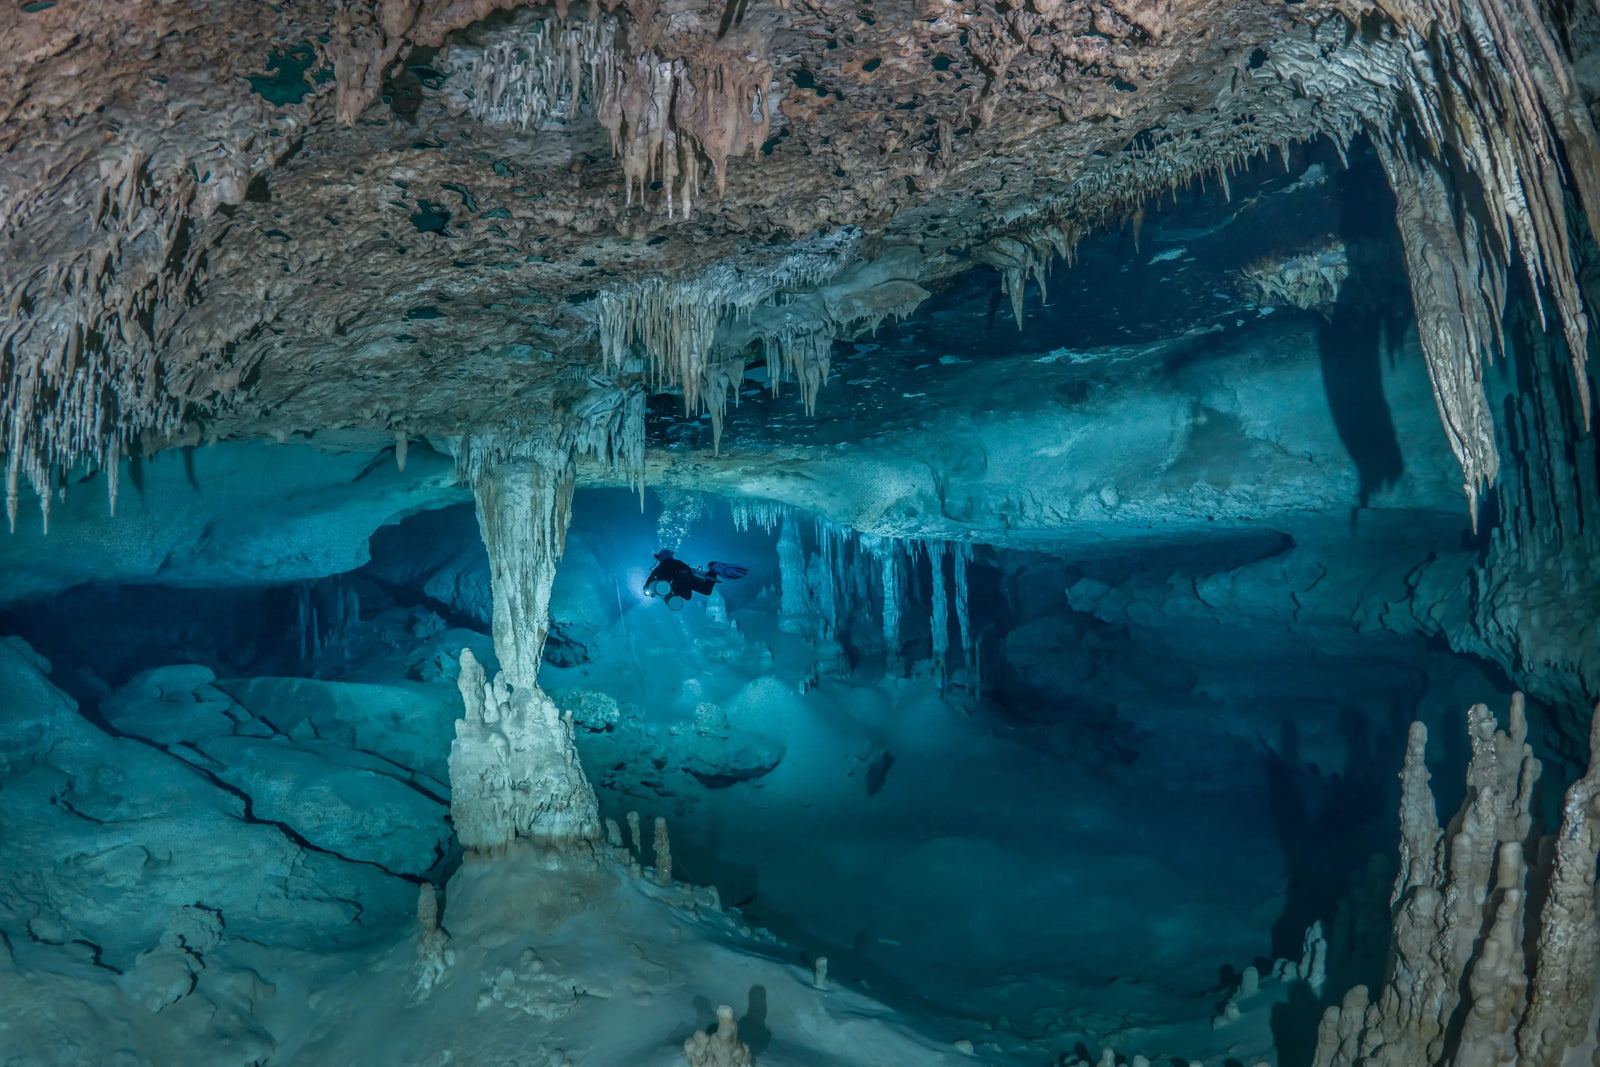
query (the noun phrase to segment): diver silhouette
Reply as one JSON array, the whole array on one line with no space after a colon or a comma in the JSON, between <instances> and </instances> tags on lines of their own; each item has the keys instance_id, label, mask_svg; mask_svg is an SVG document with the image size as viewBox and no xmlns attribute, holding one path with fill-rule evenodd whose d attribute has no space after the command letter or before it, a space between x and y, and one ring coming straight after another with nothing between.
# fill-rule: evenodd
<instances>
[{"instance_id":1,"label":"diver silhouette","mask_svg":"<svg viewBox=\"0 0 1600 1067\"><path fill-rule=\"evenodd\" d=\"M694 568L678 559L671 550L662 549L653 556L658 562L645 581L645 595L662 598L670 610L679 611L694 594L709 595L719 581L740 579L746 575L747 567L713 561L702 568Z\"/></svg>"}]
</instances>

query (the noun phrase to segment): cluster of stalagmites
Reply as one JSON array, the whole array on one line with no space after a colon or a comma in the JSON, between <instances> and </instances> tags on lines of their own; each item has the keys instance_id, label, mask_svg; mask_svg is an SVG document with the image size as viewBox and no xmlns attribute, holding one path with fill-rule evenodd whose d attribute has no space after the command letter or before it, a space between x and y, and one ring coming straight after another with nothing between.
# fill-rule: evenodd
<instances>
[{"instance_id":1,"label":"cluster of stalagmites","mask_svg":"<svg viewBox=\"0 0 1600 1067\"><path fill-rule=\"evenodd\" d=\"M732 1006L722 1005L717 1008L717 1029L713 1035L699 1030L686 1041L684 1047L689 1067L749 1067L753 1062L748 1046L739 1040L737 1027Z\"/></svg>"},{"instance_id":2,"label":"cluster of stalagmites","mask_svg":"<svg viewBox=\"0 0 1600 1067\"><path fill-rule=\"evenodd\" d=\"M452 818L462 847L483 851L499 849L520 838L549 846L596 839L599 826L596 800L573 747L571 717L560 714L551 698L535 685L512 690L501 671L491 684L470 650L462 652L459 679L465 714L457 723L449 761L452 786Z\"/></svg>"},{"instance_id":3,"label":"cluster of stalagmites","mask_svg":"<svg viewBox=\"0 0 1600 1067\"><path fill-rule=\"evenodd\" d=\"M1350 990L1341 1005L1328 1008L1319 1030L1315 1067L1412 1067L1416 1065L1556 1067L1568 1049L1583 1044L1593 1011L1600 938L1594 903L1596 860L1600 850L1600 709L1591 723L1589 771L1566 791L1558 831L1532 841L1532 799L1542 764L1532 756L1520 693L1512 701L1508 729L1498 729L1494 714L1481 704L1468 711L1471 752L1464 803L1446 827L1439 825L1425 761L1426 727L1413 724L1402 774L1400 869L1390 900L1394 923L1388 977L1375 999L1364 985Z\"/></svg>"}]
</instances>

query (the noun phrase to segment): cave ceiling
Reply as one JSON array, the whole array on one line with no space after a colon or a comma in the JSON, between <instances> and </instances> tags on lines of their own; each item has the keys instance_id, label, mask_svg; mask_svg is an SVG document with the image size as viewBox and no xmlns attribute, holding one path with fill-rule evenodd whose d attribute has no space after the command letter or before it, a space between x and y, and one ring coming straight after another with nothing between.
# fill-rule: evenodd
<instances>
[{"instance_id":1,"label":"cave ceiling","mask_svg":"<svg viewBox=\"0 0 1600 1067\"><path fill-rule=\"evenodd\" d=\"M914 313L936 292L992 322L994 303L971 297L974 272L998 279L1014 302L1089 233L1138 242L1152 198L1210 184L1202 226L1223 225L1246 199L1291 186L1306 170L1297 147L1317 141L1340 154L1366 133L1387 144L1476 144L1470 108L1428 97L1413 45L1439 15L1426 9L1188 0L823 0L517 5L507 0L286 0L282 3L36 0L0 11L0 398L10 479L46 488L73 465L215 437L302 437L337 429L438 438L497 431L528 434L609 390L673 391L696 413L737 393L745 362L793 370L808 406L829 347ZM1591 12L1566 13L1550 53L1545 15L1513 33L1534 55L1519 91L1543 102L1539 128L1513 144L1561 145L1575 171L1590 143ZM1568 246L1535 209L1527 238L1511 209L1486 212L1490 259L1510 260L1513 235L1526 248ZM1582 301L1561 288L1572 271L1554 251L1542 268L1570 337ZM1304 255L1330 224L1310 208L1310 223L1280 228L1286 246L1252 254ZM1173 335L1233 313L1185 298ZM1508 166L1533 190L1541 155ZM1173 279L1148 272L1130 281L1148 291ZM1468 466L1471 434L1451 443ZM1160 320L1148 299L1128 314Z\"/></svg>"}]
</instances>

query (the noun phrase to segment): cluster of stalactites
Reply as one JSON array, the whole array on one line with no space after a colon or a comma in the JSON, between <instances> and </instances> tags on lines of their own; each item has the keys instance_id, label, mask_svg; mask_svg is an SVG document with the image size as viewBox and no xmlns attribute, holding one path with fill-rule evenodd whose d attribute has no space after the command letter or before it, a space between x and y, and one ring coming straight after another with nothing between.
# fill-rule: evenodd
<instances>
[{"instance_id":1,"label":"cluster of stalactites","mask_svg":"<svg viewBox=\"0 0 1600 1067\"><path fill-rule=\"evenodd\" d=\"M949 605L954 602L965 672L970 686L979 686L979 664L971 626L968 574L973 548L969 542L949 542L914 539L903 540L862 535L861 542L878 569L883 596L882 618L886 655L891 671L901 669L900 624L908 574L916 572L920 556L926 555L930 565L930 629L935 667L941 686L949 679ZM953 584L947 584L946 573L947 560Z\"/></svg>"},{"instance_id":2,"label":"cluster of stalactites","mask_svg":"<svg viewBox=\"0 0 1600 1067\"><path fill-rule=\"evenodd\" d=\"M792 375L799 388L806 415L814 415L818 393L829 376L835 334L830 323L818 325L815 329L794 329L763 337L763 344L769 387L773 396L778 397L784 377Z\"/></svg>"},{"instance_id":3,"label":"cluster of stalactites","mask_svg":"<svg viewBox=\"0 0 1600 1067\"><path fill-rule=\"evenodd\" d=\"M480 47L467 43L455 45L435 62L453 77L446 84L446 106L465 111L481 122L525 130L537 128L548 119L571 122L583 110L594 111L601 91L612 82L612 70L620 60L615 41L618 25L611 15L571 22L558 19L525 20L498 32L495 38Z\"/></svg>"},{"instance_id":4,"label":"cluster of stalactites","mask_svg":"<svg viewBox=\"0 0 1600 1067\"><path fill-rule=\"evenodd\" d=\"M1600 233L1600 138L1579 95L1570 64L1536 4L1508 5L1501 0L1434 0L1426 5L1380 0L1378 5L1403 31L1408 62L1401 85L1408 105L1405 121L1376 131L1392 184L1401 200L1400 219L1420 322L1428 316L1420 335L1452 446L1461 460L1474 521L1480 484L1492 481L1498 468L1488 408L1481 382L1481 360L1494 355L1505 298L1504 273L1515 249L1523 263L1544 323L1548 296L1566 341L1586 426L1591 402L1585 366L1589 322L1577 277L1572 234L1567 221L1564 187L1574 187L1592 232ZM1451 175L1446 160L1459 159L1481 192L1480 218L1461 205L1480 199L1463 194L1461 175Z\"/></svg>"},{"instance_id":5,"label":"cluster of stalactites","mask_svg":"<svg viewBox=\"0 0 1600 1067\"><path fill-rule=\"evenodd\" d=\"M1331 320L1342 290L1350 275L1349 255L1342 240L1335 237L1319 247L1309 249L1287 256L1267 257L1247 265L1239 271L1239 277L1247 293L1260 305L1289 307L1318 313Z\"/></svg>"},{"instance_id":6,"label":"cluster of stalactites","mask_svg":"<svg viewBox=\"0 0 1600 1067\"><path fill-rule=\"evenodd\" d=\"M1254 67L1242 52L1229 83L1217 95L1215 107L1173 118L1161 128L1143 132L1107 158L1092 160L1061 194L1031 202L1008 216L973 258L997 269L1020 326L1024 289L1031 278L1044 294L1048 266L1055 257L1068 258L1082 237L1107 227L1130 223L1136 248L1147 206L1165 194L1176 198L1179 190L1214 181L1231 200L1230 176L1275 155L1289 171L1291 145L1326 138L1343 159L1350 145L1369 130L1387 124L1395 111L1405 56L1392 31L1348 34L1335 45L1325 33L1309 30L1283 35Z\"/></svg>"},{"instance_id":7,"label":"cluster of stalactites","mask_svg":"<svg viewBox=\"0 0 1600 1067\"><path fill-rule=\"evenodd\" d=\"M690 279L677 282L658 277L601 291L593 301L602 360L608 374L628 371L637 349L647 357L652 391L681 386L687 415L711 410L720 439L721 414L730 391L735 395L743 376L743 356L714 360L712 353L719 325L729 316L746 313L781 290L812 288L835 276L854 256L860 240L860 230L845 228L823 237L795 244L777 263L724 261ZM826 364L819 366L813 356L802 358L802 394L813 396L827 374Z\"/></svg>"},{"instance_id":8,"label":"cluster of stalactites","mask_svg":"<svg viewBox=\"0 0 1600 1067\"><path fill-rule=\"evenodd\" d=\"M568 469L580 458L592 459L623 476L629 486L644 491L646 394L643 384L620 385L598 378L562 412L539 412L532 421L534 428L507 427L498 431L462 436L456 447L457 479L466 484L477 484L486 470L508 459L533 459L551 468Z\"/></svg>"},{"instance_id":9,"label":"cluster of stalactites","mask_svg":"<svg viewBox=\"0 0 1600 1067\"><path fill-rule=\"evenodd\" d=\"M932 641L935 663L942 684L948 679L949 667L948 660L949 638L948 604L954 602L963 659L962 663L972 687L976 688L982 683L971 624L968 571L974 554L971 542L922 541L918 543L929 558L932 577ZM948 594L945 573L947 559L954 585Z\"/></svg>"},{"instance_id":10,"label":"cluster of stalactites","mask_svg":"<svg viewBox=\"0 0 1600 1067\"><path fill-rule=\"evenodd\" d=\"M624 388L608 383L597 383L572 407L573 426L570 432L575 456L591 458L623 476L629 486L644 494L645 434L647 395L642 384L636 383Z\"/></svg>"},{"instance_id":11,"label":"cluster of stalactites","mask_svg":"<svg viewBox=\"0 0 1600 1067\"><path fill-rule=\"evenodd\" d=\"M351 629L360 619L360 600L356 590L345 585L341 577L337 576L324 583L305 582L298 586L296 593L298 642L301 660L309 663L320 653L329 649L346 647Z\"/></svg>"},{"instance_id":12,"label":"cluster of stalactites","mask_svg":"<svg viewBox=\"0 0 1600 1067\"><path fill-rule=\"evenodd\" d=\"M739 497L730 501L732 520L736 530L743 533L757 527L770 534L777 530L790 509L786 505L768 499L749 497Z\"/></svg>"},{"instance_id":13,"label":"cluster of stalactites","mask_svg":"<svg viewBox=\"0 0 1600 1067\"><path fill-rule=\"evenodd\" d=\"M1134 242L1137 246L1147 203L1164 192L1176 196L1177 190L1214 178L1231 201L1230 176L1276 148L1287 170L1290 146L1286 141L1276 144L1251 143L1231 156L1214 151L1177 153L1174 160L1150 164L1149 173L1140 173L1138 181L1126 182L1119 188L1109 185L1106 175L1119 172L1093 172L1081 180L1070 200L1078 209L1058 205L986 242L975 251L974 260L994 268L1000 275L1002 291L1009 298L1016 326L1022 329L1026 289L1029 280L1038 287L1041 303L1048 304L1048 273L1056 258L1073 265L1075 249L1083 238L1117 219L1126 219L1132 222ZM1355 132L1340 126L1326 130L1342 159ZM1148 154L1134 151L1130 158L1143 159Z\"/></svg>"},{"instance_id":14,"label":"cluster of stalactites","mask_svg":"<svg viewBox=\"0 0 1600 1067\"><path fill-rule=\"evenodd\" d=\"M1365 985L1356 987L1323 1015L1314 1067L1355 1067L1359 1064L1437 1064L1448 1067L1517 1062L1527 1067L1556 1067L1568 1048L1583 1044L1592 1011L1600 933L1593 902L1600 833L1600 708L1591 725L1589 771L1566 791L1560 829L1527 857L1522 849L1532 830L1532 796L1542 767L1528 746L1521 694L1513 697L1508 730L1498 730L1494 714L1481 704L1469 710L1467 724L1471 749L1466 798L1447 830L1440 826L1424 757L1428 731L1420 722L1412 726L1402 776L1400 870L1392 892L1393 936L1387 980L1374 1004ZM1546 889L1536 911L1529 906L1529 873Z\"/></svg>"},{"instance_id":15,"label":"cluster of stalactites","mask_svg":"<svg viewBox=\"0 0 1600 1067\"><path fill-rule=\"evenodd\" d=\"M549 120L570 121L582 111L592 113L609 134L613 152L621 159L628 203L643 202L651 183L660 182L666 214L689 216L700 189L703 159L709 165L720 195L725 191L729 158L757 150L769 134L773 111L773 70L766 58L732 46L701 46L678 58L664 58L651 50L632 56L619 47L617 19L602 16L570 23L563 19L525 20L480 45L469 41L455 45L440 63L461 76L448 91L448 103L484 122L527 130Z\"/></svg>"},{"instance_id":16,"label":"cluster of stalactites","mask_svg":"<svg viewBox=\"0 0 1600 1067\"><path fill-rule=\"evenodd\" d=\"M5 281L0 322L0 451L5 452L7 520L14 531L23 479L39 496L47 531L52 497L61 491L58 474L86 463L106 469L111 508L115 511L120 456L128 443L143 432L172 433L179 429L185 409L164 382L158 356L181 312L208 243L188 230L198 185L186 169L162 186L151 181L146 154L134 146L119 158L103 161L92 215L93 237L70 261Z\"/></svg>"},{"instance_id":17,"label":"cluster of stalactites","mask_svg":"<svg viewBox=\"0 0 1600 1067\"><path fill-rule=\"evenodd\" d=\"M1077 226L1061 222L1049 222L1029 230L992 239L980 248L975 257L979 261L993 267L999 272L1003 291L1009 298L1017 328L1022 330L1026 283L1031 278L1038 286L1041 302L1048 305L1047 275L1054 258L1063 258L1071 264L1075 247L1086 232Z\"/></svg>"},{"instance_id":18,"label":"cluster of stalactites","mask_svg":"<svg viewBox=\"0 0 1600 1067\"><path fill-rule=\"evenodd\" d=\"M819 637L832 640L856 604L866 603L876 591L887 665L892 672L903 670L901 624L910 584L924 554L929 562L932 583L929 598L933 660L941 685L950 678L950 607L954 606L963 666L972 685L976 685L979 668L970 616L968 572L973 555L971 543L895 538L863 533L815 515L808 553L799 510L772 500L745 497L729 501L734 524L741 533L756 527L778 535L780 627L790 632L807 632L810 618Z\"/></svg>"}]
</instances>

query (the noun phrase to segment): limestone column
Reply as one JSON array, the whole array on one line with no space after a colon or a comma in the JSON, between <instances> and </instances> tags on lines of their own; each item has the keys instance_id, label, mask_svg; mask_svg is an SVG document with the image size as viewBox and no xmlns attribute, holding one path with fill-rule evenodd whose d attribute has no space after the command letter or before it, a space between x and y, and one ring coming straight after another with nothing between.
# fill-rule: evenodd
<instances>
[{"instance_id":1,"label":"limestone column","mask_svg":"<svg viewBox=\"0 0 1600 1067\"><path fill-rule=\"evenodd\" d=\"M536 683L548 628L550 594L569 523L574 469L569 452L566 456L510 459L484 463L473 475L477 512L491 567L494 645L501 670L491 683L470 651L463 652L460 683L465 708L451 752L452 817L464 848L485 852L505 847L518 837L556 847L598 840L602 831L595 795L575 754L571 724Z\"/></svg>"}]
</instances>

